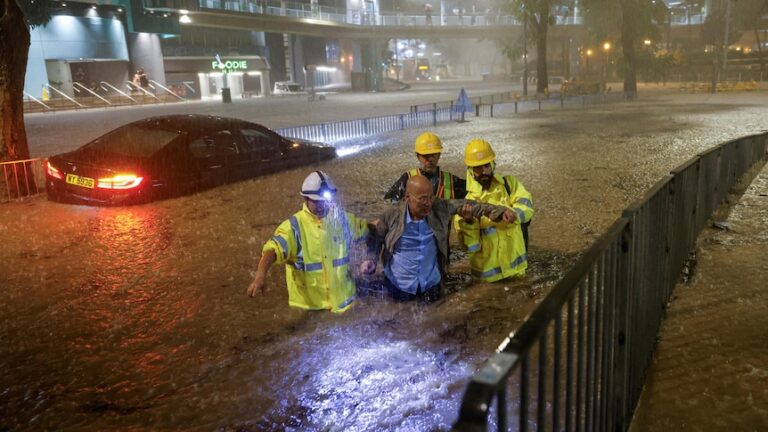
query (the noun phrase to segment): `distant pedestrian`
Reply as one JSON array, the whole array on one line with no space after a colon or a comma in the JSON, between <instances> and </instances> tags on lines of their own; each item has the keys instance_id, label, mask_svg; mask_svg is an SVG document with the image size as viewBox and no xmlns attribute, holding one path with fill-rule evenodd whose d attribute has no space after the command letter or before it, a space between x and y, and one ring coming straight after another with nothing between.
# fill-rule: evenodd
<instances>
[{"instance_id":1,"label":"distant pedestrian","mask_svg":"<svg viewBox=\"0 0 768 432\"><path fill-rule=\"evenodd\" d=\"M149 81L146 73L143 68L139 68L134 76L133 83L138 86L146 90L149 88Z\"/></svg>"},{"instance_id":2,"label":"distant pedestrian","mask_svg":"<svg viewBox=\"0 0 768 432\"><path fill-rule=\"evenodd\" d=\"M432 12L433 6L429 3L425 3L423 8L424 10L426 22L427 25L432 25Z\"/></svg>"}]
</instances>

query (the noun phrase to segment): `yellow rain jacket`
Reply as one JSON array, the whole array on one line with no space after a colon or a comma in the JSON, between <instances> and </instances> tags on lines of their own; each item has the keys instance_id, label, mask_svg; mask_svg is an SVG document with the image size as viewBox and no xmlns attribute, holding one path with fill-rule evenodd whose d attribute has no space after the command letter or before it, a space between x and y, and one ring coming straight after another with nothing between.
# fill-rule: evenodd
<instances>
[{"instance_id":1,"label":"yellow rain jacket","mask_svg":"<svg viewBox=\"0 0 768 432\"><path fill-rule=\"evenodd\" d=\"M514 176L501 176L496 174L489 190L483 190L482 185L475 180L472 173L467 171L467 195L465 199L508 207L516 213L517 217L514 223L493 222L485 216L468 224L462 219L458 219L456 226L460 241L470 254L470 266L474 277L484 281L491 282L514 276L523 276L527 267L527 255L520 224L531 220L534 213L532 196Z\"/></svg>"},{"instance_id":2,"label":"yellow rain jacket","mask_svg":"<svg viewBox=\"0 0 768 432\"><path fill-rule=\"evenodd\" d=\"M355 297L355 285L352 279L349 267L350 258L349 254L352 243L364 240L368 233L367 222L350 213L334 207L325 218L317 218L304 204L301 210L279 225L271 239L264 244L263 252L270 250L275 252L278 264L285 264L289 301L290 306L306 309L328 309L336 313L344 312L353 304Z\"/></svg>"}]
</instances>

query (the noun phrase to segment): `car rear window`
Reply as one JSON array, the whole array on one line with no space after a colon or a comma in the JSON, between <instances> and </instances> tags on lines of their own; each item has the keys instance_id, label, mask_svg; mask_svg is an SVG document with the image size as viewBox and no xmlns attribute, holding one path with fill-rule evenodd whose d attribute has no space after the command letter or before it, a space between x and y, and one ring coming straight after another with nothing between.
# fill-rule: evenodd
<instances>
[{"instance_id":1,"label":"car rear window","mask_svg":"<svg viewBox=\"0 0 768 432\"><path fill-rule=\"evenodd\" d=\"M136 125L130 124L115 130L97 139L85 146L89 150L124 156L137 157L149 157L161 149L180 135L179 131L147 127L143 125Z\"/></svg>"}]
</instances>

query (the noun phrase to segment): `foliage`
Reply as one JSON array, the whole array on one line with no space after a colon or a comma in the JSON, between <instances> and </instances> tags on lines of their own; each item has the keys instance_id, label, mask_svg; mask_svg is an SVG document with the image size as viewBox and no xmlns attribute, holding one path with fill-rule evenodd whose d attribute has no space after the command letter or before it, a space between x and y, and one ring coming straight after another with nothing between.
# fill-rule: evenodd
<instances>
[{"instance_id":1,"label":"foliage","mask_svg":"<svg viewBox=\"0 0 768 432\"><path fill-rule=\"evenodd\" d=\"M49 22L51 18L50 2L46 0L16 0L24 14L27 25L31 28L39 26L43 26Z\"/></svg>"},{"instance_id":2,"label":"foliage","mask_svg":"<svg viewBox=\"0 0 768 432\"><path fill-rule=\"evenodd\" d=\"M686 62L683 54L676 51L661 50L654 52L650 50L643 50L637 54L639 61L638 74L641 80L654 83L665 82L669 79L672 74L684 67Z\"/></svg>"}]
</instances>

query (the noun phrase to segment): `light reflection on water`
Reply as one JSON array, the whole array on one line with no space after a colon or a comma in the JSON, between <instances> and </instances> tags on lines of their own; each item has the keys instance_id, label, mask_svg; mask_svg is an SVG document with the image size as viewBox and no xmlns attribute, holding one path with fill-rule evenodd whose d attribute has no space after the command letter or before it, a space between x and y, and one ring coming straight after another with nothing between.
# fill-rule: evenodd
<instances>
[{"instance_id":1,"label":"light reflection on water","mask_svg":"<svg viewBox=\"0 0 768 432\"><path fill-rule=\"evenodd\" d=\"M473 119L472 123L436 129L447 145L440 166L463 175L461 144L477 135L499 145L499 166L519 176L536 197L537 215L532 230L530 277L510 284L457 284L443 301L431 306L401 305L370 295L342 316L289 309L282 268L271 269L269 293L257 299L244 296L262 245L278 224L302 205L298 192L307 170L292 170L190 196L139 207L105 209L59 205L39 200L27 205L0 205L0 318L0 429L55 430L426 430L447 428L456 414L463 387L471 373L522 319L568 266L575 254L590 244L629 202L677 163L721 140L720 135L669 125L683 140L679 143L640 133L669 122L670 113L648 123L631 112L619 119L610 114L564 112L548 120L541 118L496 120ZM380 199L388 186L415 162L412 147L415 130L392 135L386 145L317 166L330 174L355 214L374 218L389 205ZM741 123L719 111L706 119L712 129ZM468 272L466 259L458 255L450 270L461 281Z\"/></svg>"},{"instance_id":2,"label":"light reflection on water","mask_svg":"<svg viewBox=\"0 0 768 432\"><path fill-rule=\"evenodd\" d=\"M363 312L369 318L356 322L338 323L323 321L308 334L302 334L284 340L265 351L277 350L284 362L280 369L286 373L275 373L268 379L268 389L260 388L259 393L281 395L257 422L246 422L237 426L243 428L258 426L267 430L356 431L421 430L448 429L459 405L458 383L464 383L474 367L456 346L442 341L437 327L423 316L424 310L419 306L393 304L387 311L374 312L369 309ZM388 307L374 301L362 307ZM257 356L266 352L254 347ZM409 322L405 320L405 315L414 318Z\"/></svg>"}]
</instances>

